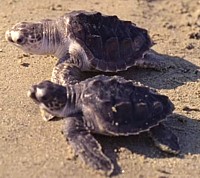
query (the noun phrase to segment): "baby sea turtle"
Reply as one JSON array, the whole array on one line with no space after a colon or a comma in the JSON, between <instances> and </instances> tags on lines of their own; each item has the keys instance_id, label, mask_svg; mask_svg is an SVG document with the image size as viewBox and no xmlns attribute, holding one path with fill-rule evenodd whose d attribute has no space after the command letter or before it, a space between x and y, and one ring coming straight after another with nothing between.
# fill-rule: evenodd
<instances>
[{"instance_id":1,"label":"baby sea turtle","mask_svg":"<svg viewBox=\"0 0 200 178\"><path fill-rule=\"evenodd\" d=\"M63 16L54 20L45 19L38 22L24 22L18 23L6 32L6 39L16 46L29 53L42 55L47 54L56 56L59 60L57 64L58 70L55 66L52 77L54 81L57 76L63 63L67 63L70 65L65 65L65 77L62 81L65 83L75 83L82 80L84 73L83 71L91 71L114 72L123 71L132 66L137 66L145 68L149 68L160 69L164 68L164 65L156 55L151 55L150 48L153 44L148 34L147 30L137 27L136 25L129 21L120 20L117 16L111 16L103 15L99 12L73 11L74 12L67 13ZM73 75L75 70L77 75Z\"/></svg>"},{"instance_id":2,"label":"baby sea turtle","mask_svg":"<svg viewBox=\"0 0 200 178\"><path fill-rule=\"evenodd\" d=\"M28 96L36 102L39 106L41 108L52 115L63 118L65 122L63 132L65 136L78 155L82 158L85 163L96 169L104 172L110 175L113 171L113 164L109 158L103 153L100 145L92 134L99 134L111 136L123 136L136 135L142 132L148 132L157 146L163 151L174 154L178 154L180 149L179 150L178 138L167 128L161 123L168 116L174 111L174 106L167 96L161 95L146 87L137 85L119 76L114 76L110 77L102 75L98 75L73 85L67 85L66 87L48 81L44 81L37 85L33 85L28 92Z\"/></svg>"}]
</instances>

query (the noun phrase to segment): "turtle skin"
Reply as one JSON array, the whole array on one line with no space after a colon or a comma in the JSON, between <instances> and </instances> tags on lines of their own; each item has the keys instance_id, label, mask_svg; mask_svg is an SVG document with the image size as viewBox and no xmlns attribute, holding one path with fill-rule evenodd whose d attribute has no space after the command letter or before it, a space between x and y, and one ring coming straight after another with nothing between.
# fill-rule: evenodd
<instances>
[{"instance_id":1,"label":"turtle skin","mask_svg":"<svg viewBox=\"0 0 200 178\"><path fill-rule=\"evenodd\" d=\"M174 106L167 96L161 95L153 91L147 87L141 86L118 76L114 76L110 77L102 75L97 76L73 85L64 86L53 83L49 81L45 81L33 86L29 91L28 96L34 100L40 107L42 109L54 116L60 117L64 117L64 126L63 131L64 135L69 141L71 145L84 162L92 167L109 175L113 173L114 166L112 162L103 152L101 146L92 134L97 134L111 136L123 136L136 135L147 131L157 147L158 147L163 151L174 154L178 154L180 150L179 146L178 139L169 129L165 127L162 123L174 110Z\"/></svg>"}]
</instances>

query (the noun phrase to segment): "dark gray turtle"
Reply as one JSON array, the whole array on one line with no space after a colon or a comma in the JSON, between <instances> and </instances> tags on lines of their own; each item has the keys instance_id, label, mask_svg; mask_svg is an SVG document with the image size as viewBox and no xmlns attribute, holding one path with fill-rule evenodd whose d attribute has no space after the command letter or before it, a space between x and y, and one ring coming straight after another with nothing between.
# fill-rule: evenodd
<instances>
[{"instance_id":1,"label":"dark gray turtle","mask_svg":"<svg viewBox=\"0 0 200 178\"><path fill-rule=\"evenodd\" d=\"M6 39L13 44L26 52L43 55L48 54L56 56L59 60L57 64L58 68L55 67L53 72L52 79L54 82L75 83L82 80L84 76L84 71L91 71L114 72L123 71L132 66L137 66L147 68L162 69L164 64L155 55L145 55L146 53L150 54L149 50L152 45L152 42L148 34L147 30L138 27L130 21L125 21L121 20L116 16L109 16L103 15L99 12L74 11L54 20L45 19L39 22L31 23L33 22L22 22L17 24L6 32ZM58 73L63 63L67 63L70 65L65 65L65 78L58 81L54 79L61 75L56 73ZM73 75L75 70L77 75Z\"/></svg>"},{"instance_id":2,"label":"dark gray turtle","mask_svg":"<svg viewBox=\"0 0 200 178\"><path fill-rule=\"evenodd\" d=\"M28 96L36 102L39 106L41 108L52 115L63 118L65 122L63 131L65 136L69 141L72 146L85 163L98 170L111 174L113 170L113 164L107 156L103 153L100 145L93 136L92 133L113 136L121 136L136 135L142 132L148 132L157 146L163 151L170 153L177 154L179 153L179 146L177 137L167 128L161 123L168 116L174 111L174 106L168 98L167 96L161 95L154 92L150 89L146 87L137 85L118 76L114 76L110 77L102 75L95 76L97 77L90 78L76 84L65 87L48 81L44 81L37 85L33 85L28 92Z\"/></svg>"}]
</instances>

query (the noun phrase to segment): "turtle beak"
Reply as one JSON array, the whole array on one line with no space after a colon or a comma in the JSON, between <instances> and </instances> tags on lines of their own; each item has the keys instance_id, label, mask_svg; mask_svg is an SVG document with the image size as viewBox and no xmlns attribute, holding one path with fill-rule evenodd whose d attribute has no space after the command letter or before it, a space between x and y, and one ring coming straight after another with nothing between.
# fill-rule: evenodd
<instances>
[{"instance_id":1,"label":"turtle beak","mask_svg":"<svg viewBox=\"0 0 200 178\"><path fill-rule=\"evenodd\" d=\"M33 86L28 90L27 95L29 97L36 102L38 102L36 96L36 88L37 87Z\"/></svg>"},{"instance_id":2,"label":"turtle beak","mask_svg":"<svg viewBox=\"0 0 200 178\"><path fill-rule=\"evenodd\" d=\"M14 42L11 36L10 30L7 30L5 34L5 37L8 42L14 43Z\"/></svg>"}]
</instances>

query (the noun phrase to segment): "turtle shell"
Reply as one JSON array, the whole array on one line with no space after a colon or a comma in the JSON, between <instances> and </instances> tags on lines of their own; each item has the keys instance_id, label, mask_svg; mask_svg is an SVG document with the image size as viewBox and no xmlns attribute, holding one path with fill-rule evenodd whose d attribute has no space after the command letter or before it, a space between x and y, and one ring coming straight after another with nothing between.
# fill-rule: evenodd
<instances>
[{"instance_id":1,"label":"turtle shell","mask_svg":"<svg viewBox=\"0 0 200 178\"><path fill-rule=\"evenodd\" d=\"M74 11L65 15L69 20L67 29L71 36L73 38L81 45L86 53L90 64L92 68L102 71L109 72L113 72L125 70L129 67L133 66L136 60L142 58L144 52L148 50L152 45L152 43L147 31L147 30L138 27L130 21L125 21L121 20L116 16L109 16L103 15L99 12Z\"/></svg>"},{"instance_id":2,"label":"turtle shell","mask_svg":"<svg viewBox=\"0 0 200 178\"><path fill-rule=\"evenodd\" d=\"M147 131L151 128L158 125L162 121L166 118L167 115L171 114L174 109L174 107L168 97L154 92L148 88L143 86L139 86L118 76L110 77L100 75L82 82L85 84L85 89L83 90L82 99L83 114L86 122L90 123L88 127L91 125L95 128L95 132L108 135L131 135L137 134L141 132Z\"/></svg>"}]
</instances>

